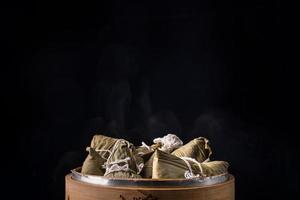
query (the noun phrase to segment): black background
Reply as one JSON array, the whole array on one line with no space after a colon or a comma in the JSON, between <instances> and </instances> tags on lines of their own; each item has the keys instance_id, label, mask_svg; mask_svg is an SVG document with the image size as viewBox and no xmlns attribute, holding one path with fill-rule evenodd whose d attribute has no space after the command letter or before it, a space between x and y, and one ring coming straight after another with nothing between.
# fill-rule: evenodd
<instances>
[{"instance_id":1,"label":"black background","mask_svg":"<svg viewBox=\"0 0 300 200\"><path fill-rule=\"evenodd\" d=\"M30 199L64 199L64 177L71 169L80 166L86 154L85 149L95 132L127 139L138 145L143 141L151 143L152 139L174 132L186 142L198 136L204 136L210 139L214 152L213 159L226 160L231 163L230 172L236 176L236 199L286 199L299 191L299 155L296 137L296 120L292 116L295 104L294 95L297 91L295 84L295 75L288 67L284 56L286 49L281 46L286 39L282 34L282 13L280 1L200 1L191 2L166 0L158 2L150 1L145 2L137 1L131 2L116 0L95 3L67 1L12 2L1 11L3 40L5 49L2 68L5 72L1 74L2 95L4 100L2 112L9 121L3 125L3 135L11 136L3 147L4 174L7 179L6 185L16 190L9 199L31 197Z\"/></svg>"}]
</instances>

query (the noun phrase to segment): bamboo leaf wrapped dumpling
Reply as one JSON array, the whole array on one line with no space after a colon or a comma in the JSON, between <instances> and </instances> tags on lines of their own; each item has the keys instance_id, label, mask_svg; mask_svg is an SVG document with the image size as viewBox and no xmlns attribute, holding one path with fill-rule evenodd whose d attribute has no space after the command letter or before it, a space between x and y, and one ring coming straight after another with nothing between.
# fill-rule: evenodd
<instances>
[{"instance_id":1,"label":"bamboo leaf wrapped dumpling","mask_svg":"<svg viewBox=\"0 0 300 200\"><path fill-rule=\"evenodd\" d=\"M82 169L82 173L94 175L102 175L105 174L101 171L99 171L105 162L107 158L110 154L111 150L115 144L119 139L109 137L102 135L94 135L90 145L87 149L88 152L89 150L89 154L86 158L83 164Z\"/></svg>"},{"instance_id":2,"label":"bamboo leaf wrapped dumpling","mask_svg":"<svg viewBox=\"0 0 300 200\"><path fill-rule=\"evenodd\" d=\"M203 169L203 173L207 176L213 176L222 174L227 173L229 165L229 163L224 161L210 161L212 162L207 162L201 163L202 169Z\"/></svg>"},{"instance_id":3,"label":"bamboo leaf wrapped dumpling","mask_svg":"<svg viewBox=\"0 0 300 200\"><path fill-rule=\"evenodd\" d=\"M210 148L208 139L207 139L203 137L200 137L193 140L173 151L171 154L174 155L178 157L190 157L195 159L199 162L203 162L209 160L210 157L212 153L211 148Z\"/></svg>"},{"instance_id":4,"label":"bamboo leaf wrapped dumpling","mask_svg":"<svg viewBox=\"0 0 300 200\"><path fill-rule=\"evenodd\" d=\"M106 136L102 135L94 135L90 146L95 149L96 153L97 151L99 155L106 160L110 154L115 144L119 139Z\"/></svg>"},{"instance_id":5,"label":"bamboo leaf wrapped dumpling","mask_svg":"<svg viewBox=\"0 0 300 200\"><path fill-rule=\"evenodd\" d=\"M102 169L102 165L105 161L93 148L89 147L88 146L86 150L89 152L89 153L84 162L81 171L81 173L85 174L94 175L98 175L102 176L104 173L104 169Z\"/></svg>"},{"instance_id":6,"label":"bamboo leaf wrapped dumpling","mask_svg":"<svg viewBox=\"0 0 300 200\"><path fill-rule=\"evenodd\" d=\"M138 175L139 171L139 166L137 165L136 158L133 152L133 145L128 142L128 141L119 139L116 143L113 148L110 155L107 160L105 164L106 171L104 175L104 176L112 178L142 178L140 177L142 176Z\"/></svg>"},{"instance_id":7,"label":"bamboo leaf wrapped dumpling","mask_svg":"<svg viewBox=\"0 0 300 200\"><path fill-rule=\"evenodd\" d=\"M101 175L101 177L104 173L102 169L101 169L107 158L110 154L111 150L115 144L118 140L119 139L109 137L102 135L94 135L92 140L91 143L90 147L86 148L89 153L89 154L86 158L83 164L81 172L85 174L96 175Z\"/></svg>"},{"instance_id":8,"label":"bamboo leaf wrapped dumpling","mask_svg":"<svg viewBox=\"0 0 300 200\"><path fill-rule=\"evenodd\" d=\"M167 153L159 150L156 150L145 164L144 168L142 171L142 176L145 178L162 179L166 179L171 178L169 179L180 178L191 178L211 176L227 173L227 171L229 164L223 161L217 161L207 162L201 163L192 158L184 157L180 158L176 156Z\"/></svg>"},{"instance_id":9,"label":"bamboo leaf wrapped dumpling","mask_svg":"<svg viewBox=\"0 0 300 200\"><path fill-rule=\"evenodd\" d=\"M194 175L201 174L201 167L192 163L188 161L186 161L178 157L159 150L156 150L145 164L144 168L142 172L142 176L145 178L162 179L166 179L171 178L169 179L182 178L189 178L186 176L188 172L189 173Z\"/></svg>"},{"instance_id":10,"label":"bamboo leaf wrapped dumpling","mask_svg":"<svg viewBox=\"0 0 300 200\"><path fill-rule=\"evenodd\" d=\"M154 152L152 152L142 155L143 160L144 158L145 163L143 168L141 172L141 176L144 178L152 178L153 164Z\"/></svg>"}]
</instances>

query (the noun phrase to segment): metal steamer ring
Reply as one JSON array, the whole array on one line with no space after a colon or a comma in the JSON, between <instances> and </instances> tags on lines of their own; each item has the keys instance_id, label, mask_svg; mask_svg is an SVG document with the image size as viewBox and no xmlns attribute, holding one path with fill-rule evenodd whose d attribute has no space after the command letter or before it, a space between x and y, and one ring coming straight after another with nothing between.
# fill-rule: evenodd
<instances>
[{"instance_id":1,"label":"metal steamer ring","mask_svg":"<svg viewBox=\"0 0 300 200\"><path fill-rule=\"evenodd\" d=\"M111 178L107 178L103 176L88 175L80 173L81 167L71 170L71 177L75 180L83 182L97 185L101 186L120 187L149 187L153 188L157 187L161 188L166 187L191 187L208 186L218 184L225 182L230 179L230 174L227 173L214 176L206 177L202 177L190 179L165 179L133 178L125 179Z\"/></svg>"}]
</instances>

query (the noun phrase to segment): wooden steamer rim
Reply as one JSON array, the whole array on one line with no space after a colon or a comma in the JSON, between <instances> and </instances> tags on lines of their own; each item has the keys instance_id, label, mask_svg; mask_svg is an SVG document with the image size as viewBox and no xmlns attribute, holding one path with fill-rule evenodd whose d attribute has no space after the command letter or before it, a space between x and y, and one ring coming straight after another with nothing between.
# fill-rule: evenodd
<instances>
[{"instance_id":1,"label":"wooden steamer rim","mask_svg":"<svg viewBox=\"0 0 300 200\"><path fill-rule=\"evenodd\" d=\"M173 199L180 200L235 200L235 190L234 177L230 174L228 180L222 183L211 185L192 186L188 187L181 186L173 187L145 187L141 186L139 187L117 186L111 186L88 183L76 180L73 179L71 174L66 176L65 196L65 200L175 200Z\"/></svg>"},{"instance_id":2,"label":"wooden steamer rim","mask_svg":"<svg viewBox=\"0 0 300 200\"><path fill-rule=\"evenodd\" d=\"M224 174L217 176L194 179L124 179L108 178L100 176L96 176L84 175L80 173L80 169L79 167L66 176L65 196L65 200L175 200L235 200L235 185L234 177L229 174Z\"/></svg>"},{"instance_id":3,"label":"wooden steamer rim","mask_svg":"<svg viewBox=\"0 0 300 200\"><path fill-rule=\"evenodd\" d=\"M80 173L81 169L80 167L75 169L71 170L71 174L70 176L73 180L81 182L95 185L108 187L125 188L140 188L138 189L145 188L169 188L167 189L175 188L179 188L181 187L186 189L191 188L209 186L225 183L229 181L234 181L233 176L227 173L221 174L216 176L196 178L190 179L160 179L138 178L131 178L125 179L111 178L107 178L103 176L87 175Z\"/></svg>"}]
</instances>

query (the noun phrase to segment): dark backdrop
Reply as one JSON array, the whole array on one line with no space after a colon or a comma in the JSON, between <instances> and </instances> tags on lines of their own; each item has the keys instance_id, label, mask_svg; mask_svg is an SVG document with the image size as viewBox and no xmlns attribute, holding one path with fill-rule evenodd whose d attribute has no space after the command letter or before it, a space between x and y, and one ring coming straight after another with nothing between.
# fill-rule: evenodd
<instances>
[{"instance_id":1,"label":"dark backdrop","mask_svg":"<svg viewBox=\"0 0 300 200\"><path fill-rule=\"evenodd\" d=\"M283 40L281 33L281 16L280 1L196 1L192 3L180 1L143 2L139 1L131 2L115 0L95 3L42 1L10 3L4 7L2 29L5 50L1 82L2 88L4 113L9 122L4 124L3 135L12 136L5 143L3 157L5 161L4 169L8 187L18 187L19 192L12 193L13 197L28 197L42 199L64 199L64 177L71 169L80 165L86 155L85 148L89 143L93 134L98 133L127 139L138 145L142 141L150 143L154 137L162 136L168 133L174 133L181 137L185 142L198 136L204 136L210 139L214 152L213 159L226 160L231 163L230 172L236 176L237 200L286 198L297 193L299 186L299 156L296 138L293 133L297 130L292 115L295 103L293 95L297 91L294 81L294 74L288 67L284 58L285 49L281 47ZM11 179L12 174L17 176Z\"/></svg>"}]
</instances>

